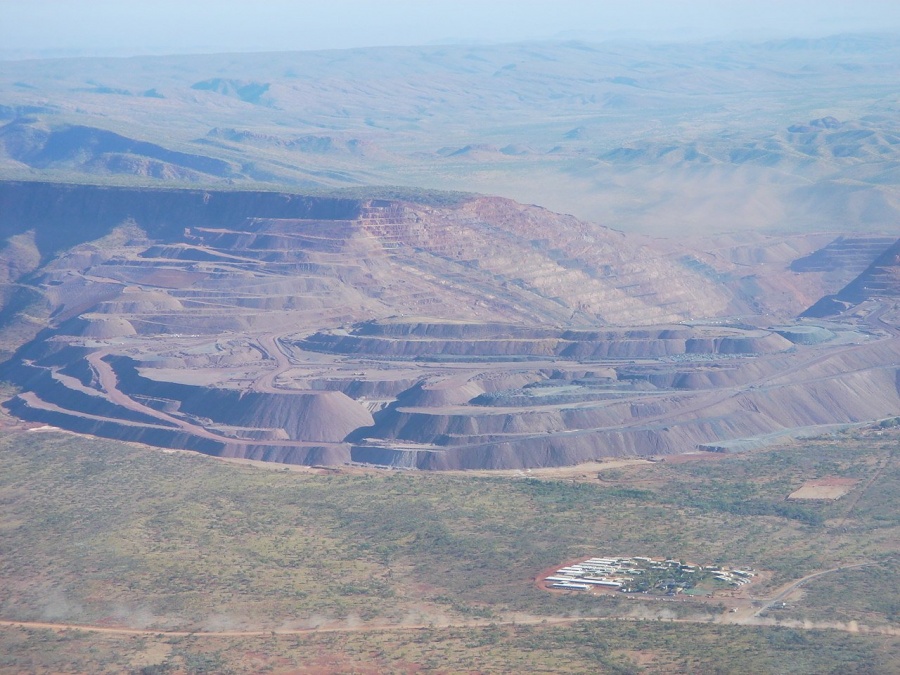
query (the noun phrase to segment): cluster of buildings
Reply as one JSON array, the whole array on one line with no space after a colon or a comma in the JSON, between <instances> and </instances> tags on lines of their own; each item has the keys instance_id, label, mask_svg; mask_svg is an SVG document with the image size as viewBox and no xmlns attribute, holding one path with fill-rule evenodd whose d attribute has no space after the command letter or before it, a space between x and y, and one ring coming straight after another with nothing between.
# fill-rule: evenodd
<instances>
[{"instance_id":1,"label":"cluster of buildings","mask_svg":"<svg viewBox=\"0 0 900 675\"><path fill-rule=\"evenodd\" d=\"M629 593L662 593L673 595L695 587L700 581L711 580L736 587L750 583L755 575L753 571L733 569L712 565L705 567L671 559L658 559L640 556L611 558L591 558L582 562L560 568L544 579L549 588L567 590L587 590L591 588L607 588Z\"/></svg>"},{"instance_id":2,"label":"cluster of buildings","mask_svg":"<svg viewBox=\"0 0 900 675\"><path fill-rule=\"evenodd\" d=\"M714 579L724 582L732 586L742 586L751 582L756 573L747 570L725 569L715 566L709 566L705 569L711 572Z\"/></svg>"},{"instance_id":3,"label":"cluster of buildings","mask_svg":"<svg viewBox=\"0 0 900 675\"><path fill-rule=\"evenodd\" d=\"M553 575L545 578L552 588L575 590L586 590L592 586L596 586L621 589L624 585L625 575L642 574L642 570L628 567L626 563L636 559L626 558L592 558L581 563L560 568Z\"/></svg>"}]
</instances>

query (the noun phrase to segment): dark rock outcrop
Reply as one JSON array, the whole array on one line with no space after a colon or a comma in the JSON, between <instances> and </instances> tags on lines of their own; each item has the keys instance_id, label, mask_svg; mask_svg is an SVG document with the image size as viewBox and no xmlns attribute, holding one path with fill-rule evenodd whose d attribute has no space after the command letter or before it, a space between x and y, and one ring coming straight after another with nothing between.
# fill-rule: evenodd
<instances>
[{"instance_id":1,"label":"dark rock outcrop","mask_svg":"<svg viewBox=\"0 0 900 675\"><path fill-rule=\"evenodd\" d=\"M900 239L896 239L868 268L835 295L823 298L803 313L804 317L824 317L838 314L866 300L875 298L892 299L900 297Z\"/></svg>"},{"instance_id":2,"label":"dark rock outcrop","mask_svg":"<svg viewBox=\"0 0 900 675\"><path fill-rule=\"evenodd\" d=\"M113 187L35 182L0 181L0 239L34 230L37 247L45 260L52 254L104 236L125 221L133 221L153 238L176 239L182 236L185 227L235 227L250 218L292 218L351 219L357 217L362 205L358 199L322 198L272 192L195 190Z\"/></svg>"}]
</instances>

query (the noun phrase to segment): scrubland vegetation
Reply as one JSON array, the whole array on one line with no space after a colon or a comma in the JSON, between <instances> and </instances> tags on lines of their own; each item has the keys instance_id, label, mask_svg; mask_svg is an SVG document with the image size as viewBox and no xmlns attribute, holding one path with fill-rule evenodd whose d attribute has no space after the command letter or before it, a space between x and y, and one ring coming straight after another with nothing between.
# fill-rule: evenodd
<instances>
[{"instance_id":1,"label":"scrubland vegetation","mask_svg":"<svg viewBox=\"0 0 900 675\"><path fill-rule=\"evenodd\" d=\"M639 673L762 673L839 675L890 672L900 657L898 642L870 635L854 635L824 631L718 625L692 625L668 623L585 622L563 626L495 625L476 628L431 628L409 631L322 633L297 636L272 635L261 637L121 637L74 631L60 633L44 630L4 629L0 633L0 669L11 672L52 672L131 673L148 675L183 673L410 672L525 672L634 674Z\"/></svg>"},{"instance_id":2,"label":"scrubland vegetation","mask_svg":"<svg viewBox=\"0 0 900 675\"><path fill-rule=\"evenodd\" d=\"M717 460L618 467L588 481L494 478L411 472L296 473L223 463L203 456L54 433L9 432L0 437L0 497L2 503L0 619L190 631L335 629L348 632L263 638L106 636L74 631L58 634L12 628L3 629L5 670L103 670L141 663L141 653L164 672L252 672L318 663L339 671L364 665L380 672L419 665L454 671L470 669L633 672L639 664L653 672L712 672L723 663L733 663L722 672L787 672L777 659L790 652L793 672L883 672L898 659L896 637L764 627L666 623L659 618L711 619L723 605L670 604L664 609L612 595L547 594L532 583L536 575L552 565L583 556L644 552L702 563L726 562L775 573L754 585L754 595L767 598L778 586L815 571L871 560L879 565L829 575L807 586L801 599L770 618L857 621L868 626L897 627L896 560L898 536L896 438L865 433ZM860 478L860 486L840 501L792 505L783 498L805 480L827 475ZM623 617L658 619L638 624L605 621L554 625L562 617Z\"/></svg>"}]
</instances>

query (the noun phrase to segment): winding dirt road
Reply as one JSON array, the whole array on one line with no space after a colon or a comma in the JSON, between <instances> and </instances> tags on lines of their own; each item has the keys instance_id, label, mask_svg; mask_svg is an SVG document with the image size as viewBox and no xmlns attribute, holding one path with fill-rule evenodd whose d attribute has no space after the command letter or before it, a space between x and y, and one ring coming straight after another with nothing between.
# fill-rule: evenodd
<instances>
[{"instance_id":1,"label":"winding dirt road","mask_svg":"<svg viewBox=\"0 0 900 675\"><path fill-rule=\"evenodd\" d=\"M226 638L231 637L258 637L276 635L303 635L328 633L380 632L422 630L433 628L472 628L503 625L536 625L541 624L552 625L569 624L581 621L591 621L602 620L597 618L552 617L528 617L495 621L480 619L476 619L459 622L448 621L413 624L380 624L336 625L291 629L207 631L165 630L158 630L76 624L0 620L0 627L15 627L29 629L42 629L59 631L76 630L106 634L152 636L157 635L179 637L193 636Z\"/></svg>"},{"instance_id":2,"label":"winding dirt road","mask_svg":"<svg viewBox=\"0 0 900 675\"><path fill-rule=\"evenodd\" d=\"M757 617L777 603L782 601L789 596L796 590L802 587L812 580L837 572L847 570L861 568L879 564L875 562L861 563L837 567L822 571L810 574L782 588L775 596L768 600L759 608L753 612L752 616Z\"/></svg>"},{"instance_id":3,"label":"winding dirt road","mask_svg":"<svg viewBox=\"0 0 900 675\"><path fill-rule=\"evenodd\" d=\"M867 633L900 636L900 629L887 626L870 627L854 623L822 622L790 620L780 621L759 616L765 611L811 581L836 572L876 565L878 562L866 562L829 569L810 574L783 587L773 596L765 600L760 608L749 607L742 612L708 617L680 618L657 616L651 610L644 616L627 615L618 617L578 617L515 615L499 619L472 619L460 621L450 620L410 624L379 623L359 624L339 623L301 628L285 629L227 630L219 631L134 628L67 623L0 620L0 627L62 631L72 630L124 636L153 636L218 638L310 635L324 633L352 633L414 631L436 628L481 628L491 626L536 625L566 625L581 622L621 621L640 622L660 619L677 623L782 626L810 630L836 630L852 633Z\"/></svg>"},{"instance_id":4,"label":"winding dirt road","mask_svg":"<svg viewBox=\"0 0 900 675\"><path fill-rule=\"evenodd\" d=\"M585 622L609 622L614 621L637 622L662 620L673 623L692 624L717 624L791 627L806 630L837 630L843 632L900 636L900 628L881 626L873 627L848 623L797 621L777 621L758 618L742 619L725 617L720 620L693 618L647 617L624 616L620 617L534 617L505 620L473 620L461 622L431 622L427 624L387 624L341 625L294 629L198 631L176 630L158 630L76 624L0 620L0 628L15 628L37 630L70 631L80 631L119 636L229 638L311 635L333 633L354 633L420 631L428 629L481 628L493 626L539 625L559 626Z\"/></svg>"}]
</instances>

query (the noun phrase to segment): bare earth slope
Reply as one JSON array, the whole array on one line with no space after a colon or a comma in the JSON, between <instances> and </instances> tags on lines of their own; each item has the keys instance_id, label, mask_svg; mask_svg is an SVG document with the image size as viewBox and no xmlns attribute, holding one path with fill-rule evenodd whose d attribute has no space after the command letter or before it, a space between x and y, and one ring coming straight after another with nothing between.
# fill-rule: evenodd
<instances>
[{"instance_id":1,"label":"bare earth slope","mask_svg":"<svg viewBox=\"0 0 900 675\"><path fill-rule=\"evenodd\" d=\"M869 295L855 318L824 324L797 324L791 318L823 295L832 294L871 263L892 259L891 239L747 236L678 243L622 233L505 199L438 195L420 201L302 196L288 193L95 187L39 183L0 183L3 289L3 338L11 354L3 373L23 390L6 405L21 418L88 433L219 455L308 464L366 463L434 469L530 467L569 464L615 455L662 455L701 449L727 451L841 425L896 416L900 411L896 364L900 357L889 288ZM826 271L808 261L835 259Z\"/></svg>"}]
</instances>

